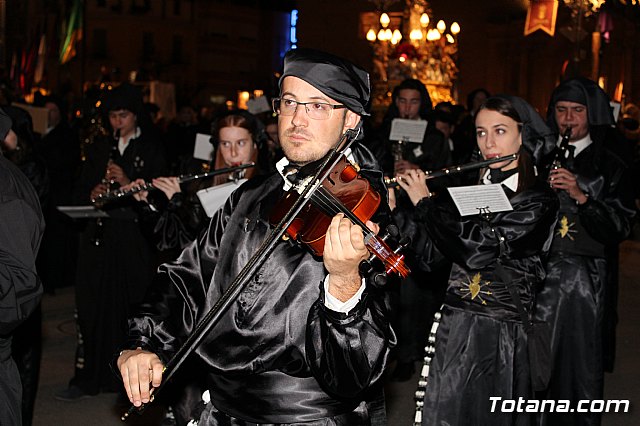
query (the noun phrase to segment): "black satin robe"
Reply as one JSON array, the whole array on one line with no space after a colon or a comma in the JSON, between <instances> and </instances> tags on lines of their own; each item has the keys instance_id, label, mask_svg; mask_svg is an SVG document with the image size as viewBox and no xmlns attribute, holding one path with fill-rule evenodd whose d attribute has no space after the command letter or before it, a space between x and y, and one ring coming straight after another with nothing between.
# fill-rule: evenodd
<instances>
[{"instance_id":1,"label":"black satin robe","mask_svg":"<svg viewBox=\"0 0 640 426\"><path fill-rule=\"evenodd\" d=\"M17 367L12 357L11 338L17 326L25 321L39 305L40 298L42 294L42 285L36 271L35 261L44 228L44 222L36 192L25 175L0 154L0 341L0 423L10 425L21 425L21 402L22 386Z\"/></svg>"},{"instance_id":2,"label":"black satin robe","mask_svg":"<svg viewBox=\"0 0 640 426\"><path fill-rule=\"evenodd\" d=\"M78 316L78 325L83 339L84 363L76 366L75 374L70 383L79 387L87 394L96 394L102 391L112 391L120 388L108 365L112 356L126 340L127 318L133 311L133 307L142 300L152 279L153 272L151 247L142 232L135 209L133 197L105 205L103 209L110 215L99 228L95 219L87 219L85 228L80 237L75 291ZM139 138L131 139L123 154L117 153L114 160L123 170L129 179L143 178L148 180L163 174L165 163L162 145L151 133L143 131ZM86 157L76 189L77 202L84 205L89 204L89 192L104 178L113 140L101 139L86 147ZM102 241L99 246L93 242L97 237Z\"/></svg>"},{"instance_id":3,"label":"black satin robe","mask_svg":"<svg viewBox=\"0 0 640 426\"><path fill-rule=\"evenodd\" d=\"M579 187L590 196L588 201L579 207L564 191L559 192L560 204L559 218L546 267L547 277L538 296L537 318L552 325L552 354L554 365L549 390L541 398L570 400L574 408L580 399L602 399L605 362L605 353L613 354L615 338L617 279L617 258L618 244L629 235L634 212L626 167L622 161L595 141L576 157L569 169L576 175ZM600 425L600 413L548 414L542 416L542 425L566 425L574 424Z\"/></svg>"},{"instance_id":4,"label":"black satin robe","mask_svg":"<svg viewBox=\"0 0 640 426\"><path fill-rule=\"evenodd\" d=\"M558 207L557 196L543 184L516 194L505 188L514 210L493 214L488 222L476 216L461 217L450 200L436 201L426 199L417 204L417 218L428 234L423 255L424 262L431 262L443 255L453 261L453 265L435 343L435 352L428 375L422 419L422 425L463 425L467 424L490 425L529 425L533 420L530 413L492 413L490 396L497 396L507 399L529 398L532 394L526 345L527 338L517 309L506 286L510 285L515 287L525 308L531 313L534 302L534 286L545 278L542 257L549 247ZM500 259L509 276L507 284L495 271L496 260Z\"/></svg>"},{"instance_id":5,"label":"black satin robe","mask_svg":"<svg viewBox=\"0 0 640 426\"><path fill-rule=\"evenodd\" d=\"M283 240L214 329L197 348L196 353L208 367L206 372L212 401L201 416L199 426L225 424L243 425L251 424L366 425L384 420L381 380L395 336L388 322L388 302L385 293L368 286L356 307L347 314L333 312L324 306L323 282L326 272L322 262L302 247ZM270 232L269 217L272 207L281 198L283 181L278 174L266 178L253 178L233 193L223 208L214 215L207 230L183 251L177 261L160 266L158 279L159 287L137 316L130 321L130 347L142 346L156 353L165 362L175 353L184 339L220 297Z\"/></svg>"}]
</instances>

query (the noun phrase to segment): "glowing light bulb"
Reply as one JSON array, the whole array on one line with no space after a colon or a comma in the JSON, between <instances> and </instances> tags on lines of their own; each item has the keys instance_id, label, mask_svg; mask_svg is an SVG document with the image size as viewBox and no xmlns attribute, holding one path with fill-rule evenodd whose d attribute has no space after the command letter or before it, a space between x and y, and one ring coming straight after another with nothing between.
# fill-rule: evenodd
<instances>
[{"instance_id":1,"label":"glowing light bulb","mask_svg":"<svg viewBox=\"0 0 640 426\"><path fill-rule=\"evenodd\" d=\"M410 39L415 41L417 40L421 40L423 37L422 31L419 29L415 29L410 32Z\"/></svg>"},{"instance_id":2,"label":"glowing light bulb","mask_svg":"<svg viewBox=\"0 0 640 426\"><path fill-rule=\"evenodd\" d=\"M457 35L461 30L460 26L457 22L453 22L451 25L450 30L453 35Z\"/></svg>"},{"instance_id":3,"label":"glowing light bulb","mask_svg":"<svg viewBox=\"0 0 640 426\"><path fill-rule=\"evenodd\" d=\"M385 28L389 25L390 21L389 15L386 13L382 13L382 14L380 17L380 24Z\"/></svg>"},{"instance_id":4,"label":"glowing light bulb","mask_svg":"<svg viewBox=\"0 0 640 426\"><path fill-rule=\"evenodd\" d=\"M444 21L443 20L439 20L436 26L437 29L441 34L445 32L446 28L446 25Z\"/></svg>"},{"instance_id":5,"label":"glowing light bulb","mask_svg":"<svg viewBox=\"0 0 640 426\"><path fill-rule=\"evenodd\" d=\"M371 42L374 42L376 39L376 32L372 29L371 29L367 32L366 37L366 39Z\"/></svg>"},{"instance_id":6,"label":"glowing light bulb","mask_svg":"<svg viewBox=\"0 0 640 426\"><path fill-rule=\"evenodd\" d=\"M428 31L427 36L427 40L430 41L435 41L440 39L441 37L440 32L436 29L432 29Z\"/></svg>"},{"instance_id":7,"label":"glowing light bulb","mask_svg":"<svg viewBox=\"0 0 640 426\"><path fill-rule=\"evenodd\" d=\"M420 18L420 22L421 26L426 28L429 24L430 20L428 15L426 14L428 13L423 13Z\"/></svg>"},{"instance_id":8,"label":"glowing light bulb","mask_svg":"<svg viewBox=\"0 0 640 426\"><path fill-rule=\"evenodd\" d=\"M402 39L402 35L398 29L397 29L393 31L393 36L392 34L391 42L392 44L396 44Z\"/></svg>"}]
</instances>

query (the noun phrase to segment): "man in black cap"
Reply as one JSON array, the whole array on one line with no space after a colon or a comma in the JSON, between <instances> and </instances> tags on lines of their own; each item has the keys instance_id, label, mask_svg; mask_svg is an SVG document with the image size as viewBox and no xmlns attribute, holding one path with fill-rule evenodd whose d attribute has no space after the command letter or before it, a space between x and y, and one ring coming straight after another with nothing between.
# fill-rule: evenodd
<instances>
[{"instance_id":1,"label":"man in black cap","mask_svg":"<svg viewBox=\"0 0 640 426\"><path fill-rule=\"evenodd\" d=\"M194 352L209 367L205 374L209 383L198 425L253 425L257 424L352 425L386 424L381 382L389 351L396 340L387 317L387 302L385 293L370 286L370 280L359 273L359 264L369 256L360 227L338 214L332 220L327 232L323 258L314 257L308 250L289 241L280 241L266 262ZM199 239L186 248L175 263L161 265L158 276L158 291L143 305L141 313L130 322L130 343L116 360L127 394L136 407L150 400L150 388L159 386L163 378L163 367L210 308L216 302L270 233L269 216L289 185L289 174L302 178L313 173L314 166L345 139L359 138L361 116L365 114L370 92L368 74L347 61L325 53L308 49L297 49L287 53L280 83L280 96L272 103L279 118L279 137L285 157L277 166L287 177L278 173L250 180L237 190L213 217L208 228ZM370 154L355 143L346 155L360 161L361 173L370 177L372 185L383 192L381 173L371 169L376 165ZM379 210L380 216L387 216L388 208L384 202ZM371 221L368 227L377 228Z\"/></svg>"},{"instance_id":2,"label":"man in black cap","mask_svg":"<svg viewBox=\"0 0 640 426\"><path fill-rule=\"evenodd\" d=\"M0 423L10 425L22 425L21 401L22 386L17 367L11 356L11 341L15 328L29 317L37 307L42 293L42 286L36 272L35 260L44 228L44 223L37 194L26 176L14 165L0 154L0 232ZM0 140L15 139L17 135L11 130L12 120L0 109Z\"/></svg>"},{"instance_id":3,"label":"man in black cap","mask_svg":"<svg viewBox=\"0 0 640 426\"><path fill-rule=\"evenodd\" d=\"M564 155L560 150L556 166L549 171L549 183L557 192L560 199L560 208L557 227L546 267L547 278L538 296L537 317L552 326L552 378L545 399L570 400L574 410L581 399L596 400L603 397L603 369L612 367L613 359L609 351L612 347L603 344L613 337L615 322L615 303L617 291L617 260L618 244L629 235L634 212L629 189L629 181L624 163L605 146L613 121L607 94L592 81L584 78L575 78L561 83L553 92L548 111L548 124L559 135L566 135L570 127L569 147ZM577 424L600 425L600 415L596 413L580 413L576 410L573 414L543 413L542 424Z\"/></svg>"}]
</instances>

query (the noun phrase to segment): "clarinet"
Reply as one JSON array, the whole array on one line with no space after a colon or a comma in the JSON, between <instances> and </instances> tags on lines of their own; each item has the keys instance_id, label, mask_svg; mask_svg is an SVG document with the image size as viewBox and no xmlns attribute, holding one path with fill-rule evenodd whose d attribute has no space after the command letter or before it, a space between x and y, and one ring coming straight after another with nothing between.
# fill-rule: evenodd
<instances>
[{"instance_id":1,"label":"clarinet","mask_svg":"<svg viewBox=\"0 0 640 426\"><path fill-rule=\"evenodd\" d=\"M567 127L563 135L559 146L555 150L555 155L553 160L551 164L551 169L554 170L561 168L567 168L567 163L571 158L571 152L569 148L569 141L571 137L572 131L572 127Z\"/></svg>"},{"instance_id":2,"label":"clarinet","mask_svg":"<svg viewBox=\"0 0 640 426\"><path fill-rule=\"evenodd\" d=\"M104 193L91 200L93 204L101 206L107 203L127 197L143 191L147 191L152 189L156 189L151 182L149 182L144 184L135 186L125 190L117 190ZM178 176L178 182L180 184L191 181L228 173L236 173L238 178L240 178L239 173L244 170L255 166L255 163L250 162L233 167L218 169L211 172Z\"/></svg>"},{"instance_id":3,"label":"clarinet","mask_svg":"<svg viewBox=\"0 0 640 426\"><path fill-rule=\"evenodd\" d=\"M120 137L120 131L121 130L117 129L114 135L114 139L110 148L108 161L107 162L107 170L105 170L105 174L100 183L107 185L107 193L109 193L113 184L115 183L115 180L108 178L108 169L109 165L113 163L116 157L116 153L118 149L118 144ZM103 218L96 218L96 226L93 238L91 239L92 243L96 246L100 246L102 244L104 232L104 225ZM101 194L100 196L105 195Z\"/></svg>"}]
</instances>

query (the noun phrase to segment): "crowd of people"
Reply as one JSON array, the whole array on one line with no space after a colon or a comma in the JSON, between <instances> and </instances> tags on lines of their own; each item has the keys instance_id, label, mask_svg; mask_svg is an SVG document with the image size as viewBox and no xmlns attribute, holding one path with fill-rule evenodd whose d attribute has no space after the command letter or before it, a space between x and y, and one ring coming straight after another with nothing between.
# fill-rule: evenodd
<instances>
[{"instance_id":1,"label":"crowd of people","mask_svg":"<svg viewBox=\"0 0 640 426\"><path fill-rule=\"evenodd\" d=\"M52 95L39 101L49 112L49 128L43 135L35 134L29 113L12 105L0 106L2 193L0 206L7 214L28 217L18 246L14 230L0 231L0 303L7 306L9 296L30 297L16 312L0 313L0 419L30 425L40 365L39 293L71 285L75 287L78 340L74 375L55 397L71 403L104 392L122 392L135 407L151 402L154 388L163 387L159 400L168 409L164 424L233 425L279 424L330 425L386 425L384 382L416 380L415 425L468 424L515 425L601 424L599 413L496 413L488 396L510 399L596 400L603 398L603 376L614 367L619 244L631 234L640 201L640 108L627 102L615 123L606 93L593 81L579 77L563 80L551 94L546 119L521 97L478 89L469 94L467 108L448 102L433 105L424 83L409 78L394 88L389 109L378 126L369 114L371 90L368 73L349 61L324 52L300 48L287 53L271 113L254 114L238 109L221 111L213 117L198 117L196 105L180 106L176 119L160 126L137 86L125 83L97 95L101 106L80 129L62 100ZM352 180L348 173L332 171L338 157L347 159L364 179L375 202L366 218L337 208L354 196L329 190L336 180ZM511 209L462 214L451 188L494 184L504 195ZM327 217L316 247L304 240L305 225L298 216L282 229L272 212L302 194L309 200L302 208ZM398 244L410 275L380 271L380 252L373 249L369 234L390 235L389 242ZM394 140L392 128L401 119L427 122L421 141ZM183 354L181 348L194 332L201 338L164 388L165 367ZM56 209L65 205L96 205L91 217L73 220ZM426 173L485 160L485 166L431 180ZM197 133L210 134L211 160L193 158ZM199 324L227 298L232 298L205 334ZM132 195L95 203L114 191ZM316 189L308 185L321 177L327 180ZM209 172L206 178L184 179Z\"/></svg>"}]
</instances>

